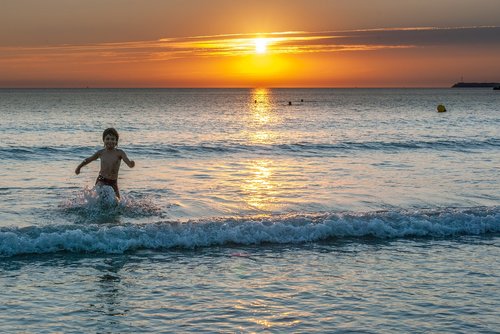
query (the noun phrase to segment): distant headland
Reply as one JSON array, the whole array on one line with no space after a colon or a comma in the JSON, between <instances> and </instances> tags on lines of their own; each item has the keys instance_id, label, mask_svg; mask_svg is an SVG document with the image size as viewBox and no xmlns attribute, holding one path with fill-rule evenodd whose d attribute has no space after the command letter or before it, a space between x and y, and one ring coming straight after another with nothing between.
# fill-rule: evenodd
<instances>
[{"instance_id":1,"label":"distant headland","mask_svg":"<svg viewBox=\"0 0 500 334\"><path fill-rule=\"evenodd\" d=\"M468 82L458 82L453 85L452 88L487 88L496 87L500 86L500 83L493 83L495 82L490 83L486 83Z\"/></svg>"}]
</instances>

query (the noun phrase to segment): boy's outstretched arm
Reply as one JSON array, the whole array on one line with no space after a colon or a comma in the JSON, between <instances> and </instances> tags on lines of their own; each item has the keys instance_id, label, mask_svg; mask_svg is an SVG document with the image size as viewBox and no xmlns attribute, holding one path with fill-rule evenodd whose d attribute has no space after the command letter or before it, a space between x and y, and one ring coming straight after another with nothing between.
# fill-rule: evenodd
<instances>
[{"instance_id":1,"label":"boy's outstretched arm","mask_svg":"<svg viewBox=\"0 0 500 334\"><path fill-rule=\"evenodd\" d=\"M122 155L122 160L126 163L129 168L133 168L135 165L135 161L131 160L129 160L129 159L124 151L121 151Z\"/></svg>"},{"instance_id":2,"label":"boy's outstretched arm","mask_svg":"<svg viewBox=\"0 0 500 334\"><path fill-rule=\"evenodd\" d=\"M88 164L93 161L97 160L99 158L100 152L100 150L90 157L85 159L79 164L75 170L75 174L80 174L80 169L84 166Z\"/></svg>"}]
</instances>

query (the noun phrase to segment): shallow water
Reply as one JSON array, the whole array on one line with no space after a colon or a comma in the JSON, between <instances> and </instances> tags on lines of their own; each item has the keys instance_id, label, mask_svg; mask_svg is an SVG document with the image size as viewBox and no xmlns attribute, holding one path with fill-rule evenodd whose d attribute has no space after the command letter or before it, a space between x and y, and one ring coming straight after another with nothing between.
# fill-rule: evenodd
<instances>
[{"instance_id":1,"label":"shallow water","mask_svg":"<svg viewBox=\"0 0 500 334\"><path fill-rule=\"evenodd\" d=\"M370 333L405 332L493 333L499 329L498 308L500 297L498 286L498 237L475 237L466 236L450 239L409 239L380 241L372 238L333 240L296 245L216 246L201 249L157 251L142 250L131 253L111 255L56 254L37 256L23 256L3 260L1 264L1 280L7 292L2 304L0 327L1 331L60 332L255 332L366 332Z\"/></svg>"},{"instance_id":2,"label":"shallow water","mask_svg":"<svg viewBox=\"0 0 500 334\"><path fill-rule=\"evenodd\" d=\"M479 89L270 89L86 90L0 90L0 161L0 280L5 289L0 315L1 332L341 332L394 333L407 332L492 333L500 328L495 311L500 305L499 285L500 197L500 96L494 91ZM93 189L99 163L88 164L79 176L74 175L75 165L101 147L102 129L114 125L120 133L120 145L137 164L133 170L122 164L119 181L123 200L115 204L111 188ZM437 114L435 107L444 102L449 112Z\"/></svg>"}]
</instances>

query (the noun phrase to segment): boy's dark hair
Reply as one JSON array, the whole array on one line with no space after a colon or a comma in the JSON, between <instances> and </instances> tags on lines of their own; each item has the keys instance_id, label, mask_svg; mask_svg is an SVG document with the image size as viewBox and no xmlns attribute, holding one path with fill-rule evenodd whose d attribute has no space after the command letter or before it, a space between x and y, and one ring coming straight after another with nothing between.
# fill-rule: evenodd
<instances>
[{"instance_id":1,"label":"boy's dark hair","mask_svg":"<svg viewBox=\"0 0 500 334\"><path fill-rule=\"evenodd\" d=\"M118 142L119 136L119 135L116 129L112 128L109 128L105 129L102 136L104 142L105 137L108 135L112 135L116 137L116 138Z\"/></svg>"}]
</instances>

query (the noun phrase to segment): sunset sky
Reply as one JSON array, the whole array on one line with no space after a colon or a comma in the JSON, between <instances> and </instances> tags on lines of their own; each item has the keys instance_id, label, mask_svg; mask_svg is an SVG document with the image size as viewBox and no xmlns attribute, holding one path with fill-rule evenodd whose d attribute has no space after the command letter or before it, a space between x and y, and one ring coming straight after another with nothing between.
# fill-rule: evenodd
<instances>
[{"instance_id":1,"label":"sunset sky","mask_svg":"<svg viewBox=\"0 0 500 334\"><path fill-rule=\"evenodd\" d=\"M0 0L0 87L448 87L462 78L466 81L500 82L500 0L255 0L251 1L223 0Z\"/></svg>"}]
</instances>

